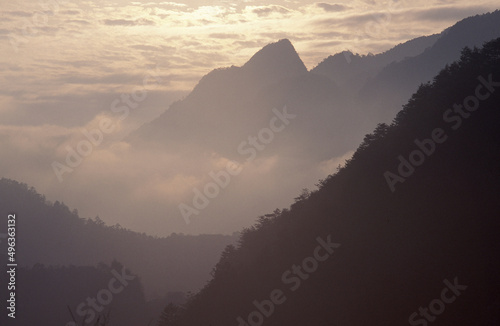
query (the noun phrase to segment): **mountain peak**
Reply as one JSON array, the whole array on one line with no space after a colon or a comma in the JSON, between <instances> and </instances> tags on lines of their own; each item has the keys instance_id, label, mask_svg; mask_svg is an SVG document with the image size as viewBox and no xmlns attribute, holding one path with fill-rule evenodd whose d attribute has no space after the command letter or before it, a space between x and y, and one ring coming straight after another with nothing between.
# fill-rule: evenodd
<instances>
[{"instance_id":1,"label":"mountain peak","mask_svg":"<svg viewBox=\"0 0 500 326\"><path fill-rule=\"evenodd\" d=\"M252 57L242 68L246 70L252 71L260 75L266 75L284 78L305 73L307 72L307 69L297 53L291 42L287 39L282 39L277 42L269 44L265 46L255 54Z\"/></svg>"}]
</instances>

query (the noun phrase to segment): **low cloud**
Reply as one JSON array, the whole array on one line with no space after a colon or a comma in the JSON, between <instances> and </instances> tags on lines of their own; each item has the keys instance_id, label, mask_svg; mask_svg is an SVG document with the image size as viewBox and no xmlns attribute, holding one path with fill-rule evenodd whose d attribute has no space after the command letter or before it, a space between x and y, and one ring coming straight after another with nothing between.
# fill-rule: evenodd
<instances>
[{"instance_id":1,"label":"low cloud","mask_svg":"<svg viewBox=\"0 0 500 326\"><path fill-rule=\"evenodd\" d=\"M135 45L130 45L129 47L140 50L149 51L161 51L162 49L161 47L157 46L147 45L141 44L137 44Z\"/></svg>"},{"instance_id":2,"label":"low cloud","mask_svg":"<svg viewBox=\"0 0 500 326\"><path fill-rule=\"evenodd\" d=\"M70 15L79 15L81 12L77 10L63 10L65 11L60 11L61 14Z\"/></svg>"},{"instance_id":3,"label":"low cloud","mask_svg":"<svg viewBox=\"0 0 500 326\"><path fill-rule=\"evenodd\" d=\"M3 15L19 17L31 17L33 14L33 12L23 11L3 11L2 14Z\"/></svg>"},{"instance_id":4,"label":"low cloud","mask_svg":"<svg viewBox=\"0 0 500 326\"><path fill-rule=\"evenodd\" d=\"M106 19L102 21L103 24L109 26L142 26L140 25L148 26L152 26L157 24L153 21L148 19L141 18L141 19L132 20L126 19Z\"/></svg>"},{"instance_id":5,"label":"low cloud","mask_svg":"<svg viewBox=\"0 0 500 326\"><path fill-rule=\"evenodd\" d=\"M488 11L488 7L472 5L462 7L450 6L431 8L422 9L414 10L408 10L405 16L409 19L423 21L454 21L462 19L466 17L475 15L483 13Z\"/></svg>"},{"instance_id":6,"label":"low cloud","mask_svg":"<svg viewBox=\"0 0 500 326\"><path fill-rule=\"evenodd\" d=\"M244 38L244 36L240 34L224 33L213 33L209 34L210 39L211 38L224 39L240 39Z\"/></svg>"},{"instance_id":7,"label":"low cloud","mask_svg":"<svg viewBox=\"0 0 500 326\"><path fill-rule=\"evenodd\" d=\"M285 7L277 5L270 5L268 6L261 6L251 7L251 12L255 14L260 17L266 17L274 13L285 15L293 12Z\"/></svg>"},{"instance_id":8,"label":"low cloud","mask_svg":"<svg viewBox=\"0 0 500 326\"><path fill-rule=\"evenodd\" d=\"M316 3L316 6L323 9L324 11L329 12L339 12L344 11L350 8L350 7L345 5L339 4L320 3Z\"/></svg>"},{"instance_id":9,"label":"low cloud","mask_svg":"<svg viewBox=\"0 0 500 326\"><path fill-rule=\"evenodd\" d=\"M138 231L161 235L169 234L173 230L186 233L230 233L253 223L257 216L288 206L301 188L306 186L312 188L317 181L330 173L344 157L339 157L323 163L316 163L304 157L295 159L277 153L270 155L264 153L251 162L242 157L236 160L243 169L219 195L211 201L209 206L191 219L192 224L186 225L179 210L180 203L192 204L195 189L202 189L211 179L210 172L219 172L227 166L230 159L216 152L204 153L188 146L180 151L170 151L131 145L114 134L103 134L103 142L93 147L89 155L82 155L82 163L63 175L63 182L59 183L51 165L55 161L65 165L70 148L77 151L78 143L89 140L82 130L97 130L101 119L110 119L117 129L126 129L128 121L104 112L96 116L84 126L68 128L49 124L38 126L0 126L0 151L9 153L9 157L0 162L2 176L15 179L33 186L50 200L63 201L72 208L77 208L83 218L92 217L98 215L110 224L118 223Z\"/></svg>"},{"instance_id":10,"label":"low cloud","mask_svg":"<svg viewBox=\"0 0 500 326\"><path fill-rule=\"evenodd\" d=\"M140 83L144 77L143 74L112 73L104 76L86 75L88 76L78 75L69 74L65 76L61 76L57 81L62 83L77 84L108 84L131 85L135 85ZM85 62L81 62L78 64L85 64Z\"/></svg>"},{"instance_id":11,"label":"low cloud","mask_svg":"<svg viewBox=\"0 0 500 326\"><path fill-rule=\"evenodd\" d=\"M87 21L83 20L67 20L64 22L69 23L81 25L90 25L91 23Z\"/></svg>"},{"instance_id":12,"label":"low cloud","mask_svg":"<svg viewBox=\"0 0 500 326\"><path fill-rule=\"evenodd\" d=\"M329 48L333 46L337 46L342 44L342 42L340 41L327 41L329 42L324 42L314 43L312 46L312 47L317 48L322 48L326 47Z\"/></svg>"}]
</instances>

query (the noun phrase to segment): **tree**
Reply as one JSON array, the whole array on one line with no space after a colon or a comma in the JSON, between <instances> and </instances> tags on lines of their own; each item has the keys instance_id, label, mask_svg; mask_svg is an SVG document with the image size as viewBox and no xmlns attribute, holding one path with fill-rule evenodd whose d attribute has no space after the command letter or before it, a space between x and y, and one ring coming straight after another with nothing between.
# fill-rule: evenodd
<instances>
[{"instance_id":1,"label":"tree","mask_svg":"<svg viewBox=\"0 0 500 326\"><path fill-rule=\"evenodd\" d=\"M181 313L182 312L181 307L175 305L171 303L169 303L164 309L160 317L157 325L160 326L170 326L175 325L175 322L177 318Z\"/></svg>"}]
</instances>

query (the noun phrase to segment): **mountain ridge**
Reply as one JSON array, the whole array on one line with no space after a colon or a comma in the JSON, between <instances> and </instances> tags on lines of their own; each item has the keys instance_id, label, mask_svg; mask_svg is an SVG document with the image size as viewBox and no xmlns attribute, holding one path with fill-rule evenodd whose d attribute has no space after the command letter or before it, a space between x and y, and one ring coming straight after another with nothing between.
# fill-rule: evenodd
<instances>
[{"instance_id":1,"label":"mountain ridge","mask_svg":"<svg viewBox=\"0 0 500 326\"><path fill-rule=\"evenodd\" d=\"M196 236L175 234L162 238L155 237L125 229L118 225L108 226L98 217L91 219L80 218L77 210L71 211L67 206L58 201L53 203L49 202L33 188L13 180L2 178L0 182L0 207L5 215L14 212L18 215L17 230L17 248L20 253L19 266L32 266L38 263L48 265L95 265L101 262L110 262L117 259L141 277L147 297L153 298L163 293L179 291L186 292L203 286L220 252L226 245L235 241L236 235L200 235ZM0 255L4 260L7 252L5 242L0 242L0 247L4 249ZM0 225L0 233L8 226ZM163 279L167 274L169 279Z\"/></svg>"},{"instance_id":2,"label":"mountain ridge","mask_svg":"<svg viewBox=\"0 0 500 326\"><path fill-rule=\"evenodd\" d=\"M318 190L303 194L288 208L261 216L256 224L242 232L238 246L228 246L216 267L213 279L180 310L170 325L181 326L205 323L219 326L262 324L385 325L426 324L426 315L438 325L497 325L500 320L500 268L498 235L500 206L500 175L498 171L500 136L498 132L500 92L495 92L500 76L500 38L487 43L481 50L463 50L460 61L445 67L428 85L422 85L398 114L391 125L381 124L364 139L351 159L335 174L320 182ZM472 97L479 84L489 91L482 94L478 106L470 109L471 116L462 117L461 126L446 118L456 105ZM448 283L455 295L444 308L432 309L433 303ZM397 183L396 191L391 191L386 175L387 171L404 174L404 180ZM316 250L318 243L332 244L331 257L322 258ZM425 143L425 149L417 144Z\"/></svg>"},{"instance_id":3,"label":"mountain ridge","mask_svg":"<svg viewBox=\"0 0 500 326\"><path fill-rule=\"evenodd\" d=\"M442 34L432 34L434 35L418 37L397 45L388 50L378 54L372 55L364 55L354 54L350 51L344 51L330 56L326 58L310 71L310 72L327 76L339 85L348 84L352 94L356 94L364 84L368 78L372 77L384 67L392 62L397 62L402 60L407 57L411 57L420 54L435 43Z\"/></svg>"},{"instance_id":4,"label":"mountain ridge","mask_svg":"<svg viewBox=\"0 0 500 326\"><path fill-rule=\"evenodd\" d=\"M276 79L283 79L299 75L304 74L308 71L306 67L292 44L288 39L282 39L274 43L270 43L257 52L242 66L242 70L245 70L266 80L276 81Z\"/></svg>"},{"instance_id":5,"label":"mountain ridge","mask_svg":"<svg viewBox=\"0 0 500 326\"><path fill-rule=\"evenodd\" d=\"M184 190L180 202L192 204L195 189L200 190L212 181L209 175L220 170L220 162L233 161L245 168L230 186L232 191L224 191L203 210L203 215L195 218L198 228L214 228L214 221L223 221L225 216L237 215L229 220L236 225L248 225L257 215L274 208L272 197L282 205L290 204L298 189L312 186L351 155L366 133L371 132L377 123L390 121L404 102L404 92L399 93L397 89L384 88L376 93L378 100L372 100L367 96L358 99L356 91L364 85L374 82L370 77L370 71L361 69L361 77L352 79L345 84L337 83L327 76L304 70L288 40L282 40L280 44L272 43L263 54L266 58L272 49L284 51L295 61L293 72L288 78L285 71L274 78L248 68L236 67L217 69L206 75L189 95L182 101L176 102L158 118L139 128L126 139L132 149L139 151L150 148L188 159L191 165L175 173L193 179L194 185ZM282 130L251 145L252 138L264 135L274 115L273 110L283 111L285 107L288 113L296 117ZM182 221L183 217L176 203L163 209L173 214L170 218ZM418 41L417 48L425 53L423 47L438 36L432 36ZM170 177L175 174L167 167L159 172ZM283 178L288 182L286 189L277 189ZM256 152L250 161L243 150ZM354 58L349 67L360 68ZM245 206L234 207L230 198ZM264 181L265 185L253 182L253 177ZM416 89L420 81L413 80ZM392 56L390 49L385 58ZM239 216L237 210L246 213ZM486 15L475 19L485 19Z\"/></svg>"},{"instance_id":6,"label":"mountain ridge","mask_svg":"<svg viewBox=\"0 0 500 326\"><path fill-rule=\"evenodd\" d=\"M399 62L394 62L386 66L372 79L367 81L359 93L365 105L374 106L377 110L377 120L387 122L394 112L389 112L383 107L400 107L409 96L417 89L418 85L428 82L446 65L458 59L460 51L463 47L473 48L500 36L500 9L493 12L465 18L445 30L432 46L419 55L405 59ZM394 96L388 96L386 89L390 91Z\"/></svg>"},{"instance_id":7,"label":"mountain ridge","mask_svg":"<svg viewBox=\"0 0 500 326\"><path fill-rule=\"evenodd\" d=\"M175 149L176 143L194 137L189 128L199 128L224 129L223 120L231 120L243 130L259 127L266 115L261 106L269 107L268 103L258 103L257 97L266 89L278 84L299 79L308 74L327 76L333 82L329 86L338 98L339 105L333 104L331 110L344 115L359 108L357 116L373 128L376 122L385 121L395 113L383 107L382 100L391 102L386 107L399 107L419 84L427 80L430 71L431 75L437 73L441 67L457 58L461 48L468 45L475 36L465 37L442 55L438 63L433 63L431 69L423 58L434 52L442 52L443 45L449 38L460 39L457 35L463 31L465 25L477 24L474 35L481 35L481 39L490 40L496 36L500 36L500 26L492 27L500 14L498 10L497 11L464 19L438 34L419 37L395 46L385 52L375 55L362 56L346 51L329 56L312 69L308 71L289 39L283 39L265 46L257 52L241 67L234 66L216 69L204 76L184 100L176 102L158 118L132 132L127 139L135 141L148 139L157 142L165 141ZM222 143L226 154L231 152L234 145L220 140L209 141L210 135L207 133L192 143L211 143L212 150L216 151L217 142ZM239 133L235 131L230 138L244 139L244 132ZM362 101L349 101L347 97L361 95ZM401 96L398 91L387 91L390 87L403 88ZM274 106L282 106L287 104L270 99ZM252 102L256 103L261 108L249 108ZM174 128L172 132L163 130L162 126ZM368 132L367 127L361 127L362 133ZM380 79L386 79L385 75L389 75L389 82ZM406 72L409 68L411 73L409 78ZM417 64L412 62L416 60L424 61ZM396 67L409 66L402 70ZM397 77L392 71L399 71ZM401 80L396 82L390 80Z\"/></svg>"}]
</instances>

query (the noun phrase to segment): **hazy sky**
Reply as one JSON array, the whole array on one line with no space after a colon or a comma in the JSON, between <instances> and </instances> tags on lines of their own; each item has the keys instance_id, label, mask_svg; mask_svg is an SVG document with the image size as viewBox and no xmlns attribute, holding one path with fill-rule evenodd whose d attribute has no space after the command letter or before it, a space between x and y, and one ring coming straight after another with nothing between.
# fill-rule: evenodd
<instances>
[{"instance_id":1,"label":"hazy sky","mask_svg":"<svg viewBox=\"0 0 500 326\"><path fill-rule=\"evenodd\" d=\"M140 212L166 196L177 199L197 182L195 176L171 174L167 182L161 182L162 174L145 179L146 168L133 159L139 154L127 152L127 144L120 141L126 134L165 111L171 102L185 96L203 75L217 67L241 65L263 46L283 38L289 38L308 68L312 68L329 55L348 49L362 54L381 52L412 38L439 32L463 18L497 9L499 1L420 1L380 1L376 0L323 2L307 1L190 1L176 2L154 1L70 1L66 0L16 1L1 0L0 22L0 149L2 153L0 175L27 183L52 200L62 200L72 208L78 208L85 218L99 214L105 221L156 234L209 232L229 232L239 229L240 222L212 224L211 228L187 226L177 219L162 231L158 231L159 221L169 213L148 211L156 223L150 223ZM59 183L50 164L65 155L64 148L82 139L82 129L96 126L104 117L110 118L116 128L69 179ZM157 80L147 88L147 96L126 120L119 120L110 111L113 101L143 85L144 78L153 74ZM185 162L168 154L156 155L142 152L143 156L151 155L151 163L147 168L158 171L168 163L170 169L183 168ZM314 178L331 172L323 166L312 174ZM139 203L134 213L127 216L131 209L125 203ZM328 166L337 166L335 158Z\"/></svg>"}]
</instances>

